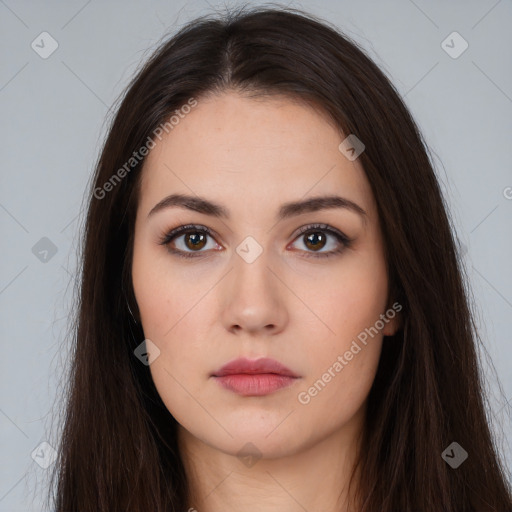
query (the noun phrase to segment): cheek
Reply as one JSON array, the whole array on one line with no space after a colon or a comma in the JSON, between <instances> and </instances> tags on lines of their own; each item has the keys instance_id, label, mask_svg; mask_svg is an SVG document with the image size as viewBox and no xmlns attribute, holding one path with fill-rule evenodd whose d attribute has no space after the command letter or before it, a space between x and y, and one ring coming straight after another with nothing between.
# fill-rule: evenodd
<instances>
[{"instance_id":1,"label":"cheek","mask_svg":"<svg viewBox=\"0 0 512 512\"><path fill-rule=\"evenodd\" d=\"M353 429L356 433L360 427L360 422L364 416L365 403L374 381L381 350L382 340L381 336L376 336L366 347L359 343L359 348L355 348L349 361L346 355L345 347L336 352L329 354L324 364L317 368L312 379L300 389L297 398L297 406L301 415L306 419L301 424L301 428L305 437L315 439L320 428L325 436L343 426L349 431Z\"/></svg>"},{"instance_id":2,"label":"cheek","mask_svg":"<svg viewBox=\"0 0 512 512\"><path fill-rule=\"evenodd\" d=\"M197 316L203 304L198 302L198 292L187 285L187 281L164 266L155 255L145 254L142 249L139 254L134 253L132 272L133 286L140 313L145 338L151 340L159 349L159 354L149 367L153 382L162 400L169 411L179 423L187 425L191 418L202 417L203 413L191 397L201 396L200 379L191 379L190 376L197 372L198 362L204 357L198 340L204 339L205 333L199 332L201 324L197 322Z\"/></svg>"},{"instance_id":3,"label":"cheek","mask_svg":"<svg viewBox=\"0 0 512 512\"><path fill-rule=\"evenodd\" d=\"M146 278L141 283L137 297L145 339L151 340L158 348L160 352L159 357L149 366L155 384L161 395L179 397L182 393L179 383L184 384L191 393L197 391L191 387L200 380L195 378L192 384L190 376L197 372L199 362L204 361L204 340L208 339L207 318L209 304L207 300L199 301L197 292L178 279L163 278L152 269L146 274Z\"/></svg>"},{"instance_id":4,"label":"cheek","mask_svg":"<svg viewBox=\"0 0 512 512\"><path fill-rule=\"evenodd\" d=\"M325 415L326 410L333 412L325 418L326 426L332 423L332 427L351 418L363 404L372 385L378 366L382 345L382 332L376 326L381 314L386 312L388 284L385 264L375 249L371 251L354 253L340 265L339 271L332 273L315 295L310 295L311 302L323 321L329 328L329 335L305 348L311 355L308 371L308 377L301 389L302 394L298 398L298 402L312 414ZM312 333L308 339L316 340Z\"/></svg>"},{"instance_id":5,"label":"cheek","mask_svg":"<svg viewBox=\"0 0 512 512\"><path fill-rule=\"evenodd\" d=\"M374 326L380 315L385 312L387 303L388 285L387 271L384 262L379 256L379 251L368 251L353 252L340 263L339 267L316 280L316 285L310 288L308 295L308 301L328 328L330 344L341 350L349 346L353 338L368 328Z\"/></svg>"},{"instance_id":6,"label":"cheek","mask_svg":"<svg viewBox=\"0 0 512 512\"><path fill-rule=\"evenodd\" d=\"M191 306L187 297L192 294L186 281L182 279L171 265L170 259L161 247L151 247L150 240L141 240L139 244L136 239L133 256L132 271L132 277L134 292L140 313L145 336L150 339L163 340L171 335L175 325L185 316L187 311Z\"/></svg>"},{"instance_id":7,"label":"cheek","mask_svg":"<svg viewBox=\"0 0 512 512\"><path fill-rule=\"evenodd\" d=\"M169 257L162 251L135 245L132 266L132 278L134 291L138 306L145 338L151 340L160 350L159 356L149 365L154 382L165 402L169 396L175 401L186 403L190 397L179 384L185 385L191 393L197 392L193 387L194 383L190 384L191 369L198 367L198 361L204 360L204 344L200 341L208 338L207 314L209 306L208 297L200 299L209 286L204 287L197 278L197 273L183 273L177 265L173 267Z\"/></svg>"}]
</instances>

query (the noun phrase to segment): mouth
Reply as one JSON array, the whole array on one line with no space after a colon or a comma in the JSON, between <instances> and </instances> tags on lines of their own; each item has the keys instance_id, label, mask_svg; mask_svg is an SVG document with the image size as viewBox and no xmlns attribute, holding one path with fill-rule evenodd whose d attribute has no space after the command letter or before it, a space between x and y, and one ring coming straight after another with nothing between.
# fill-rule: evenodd
<instances>
[{"instance_id":1,"label":"mouth","mask_svg":"<svg viewBox=\"0 0 512 512\"><path fill-rule=\"evenodd\" d=\"M249 360L245 358L241 358L233 361L225 365L211 375L224 388L243 396L264 396L291 385L300 378L289 369L274 359L263 358L256 360Z\"/></svg>"}]
</instances>

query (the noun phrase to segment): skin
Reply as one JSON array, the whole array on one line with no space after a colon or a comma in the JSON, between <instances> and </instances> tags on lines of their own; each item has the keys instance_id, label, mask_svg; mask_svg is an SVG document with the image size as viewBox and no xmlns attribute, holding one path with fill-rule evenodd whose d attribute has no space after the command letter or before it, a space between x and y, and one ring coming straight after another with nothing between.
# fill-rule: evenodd
<instances>
[{"instance_id":1,"label":"skin","mask_svg":"<svg viewBox=\"0 0 512 512\"><path fill-rule=\"evenodd\" d=\"M145 162L136 221L132 277L144 333L161 351L149 367L156 387L167 408L179 423L179 445L190 485L190 506L201 512L217 512L228 508L249 511L348 511L346 487L359 442L368 395L376 373L384 335L393 335L398 327L398 315L367 343L306 405L299 402L298 394L307 390L344 354L362 331L374 325L392 304L388 295L388 277L374 196L359 160L350 161L337 149L344 137L318 110L286 98L274 97L255 100L231 91L199 100L197 105L151 150ZM237 357L276 359L300 376L292 385L264 396L241 396L220 386L210 374ZM356 203L367 213L364 217L344 207L301 214L276 223L275 216L282 203L335 193ZM220 203L230 210L231 219L222 219L172 206L148 217L149 210L170 193L194 194ZM202 251L202 258L179 258L158 241L173 228L187 223L209 227L216 233L196 250L186 235L180 234L170 245L187 252ZM325 243L307 242L307 234L297 235L298 228L316 223L328 224L354 240L341 253L322 258L314 255L344 246L324 230ZM250 264L235 251L248 235L254 238L264 251ZM245 463L236 455L249 441L259 451L260 460Z\"/></svg>"}]
</instances>

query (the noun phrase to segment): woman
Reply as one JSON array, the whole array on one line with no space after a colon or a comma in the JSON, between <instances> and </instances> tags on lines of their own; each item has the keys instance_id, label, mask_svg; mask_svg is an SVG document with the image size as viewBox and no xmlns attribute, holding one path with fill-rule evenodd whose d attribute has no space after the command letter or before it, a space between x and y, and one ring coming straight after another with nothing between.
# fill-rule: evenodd
<instances>
[{"instance_id":1,"label":"woman","mask_svg":"<svg viewBox=\"0 0 512 512\"><path fill-rule=\"evenodd\" d=\"M419 130L390 82L356 44L316 18L291 9L255 9L233 12L221 20L207 17L193 21L158 49L130 84L113 122L95 171L83 244L83 266L74 355L63 435L56 472L56 511L317 510L353 512L440 511L511 511L512 496L487 423L475 345L477 341L443 198Z\"/></svg>"}]
</instances>

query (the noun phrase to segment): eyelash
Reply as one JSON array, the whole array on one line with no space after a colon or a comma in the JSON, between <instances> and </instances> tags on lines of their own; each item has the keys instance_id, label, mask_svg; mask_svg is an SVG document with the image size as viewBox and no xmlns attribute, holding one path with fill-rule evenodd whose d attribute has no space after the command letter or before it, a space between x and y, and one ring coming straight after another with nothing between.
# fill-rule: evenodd
<instances>
[{"instance_id":1,"label":"eyelash","mask_svg":"<svg viewBox=\"0 0 512 512\"><path fill-rule=\"evenodd\" d=\"M340 253L350 246L353 240L349 238L341 232L326 224L313 224L301 227L294 240L298 238L302 235L311 232L323 231L335 237L342 247L332 251L320 252L307 251L307 257L321 258L322 257L330 257ZM189 224L177 227L166 233L159 240L160 245L168 246L173 240L184 234L198 232L203 233L213 238L213 232L205 226ZM166 247L171 253L184 258L193 258L204 257L205 251L192 252Z\"/></svg>"}]
</instances>

